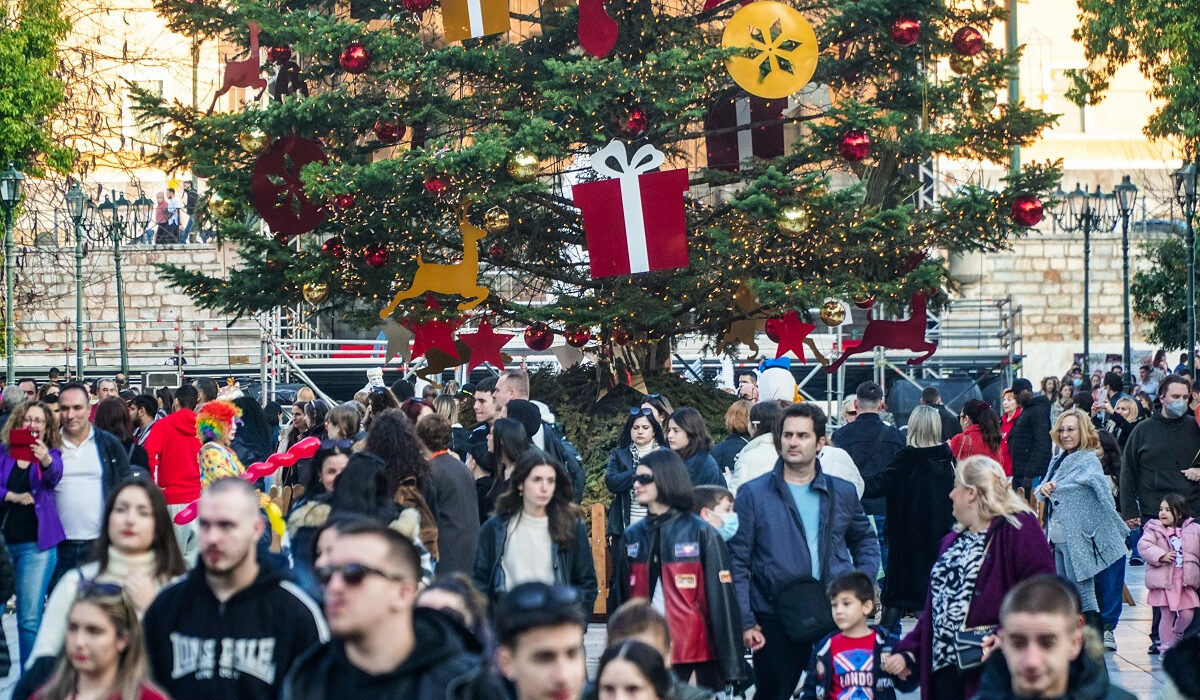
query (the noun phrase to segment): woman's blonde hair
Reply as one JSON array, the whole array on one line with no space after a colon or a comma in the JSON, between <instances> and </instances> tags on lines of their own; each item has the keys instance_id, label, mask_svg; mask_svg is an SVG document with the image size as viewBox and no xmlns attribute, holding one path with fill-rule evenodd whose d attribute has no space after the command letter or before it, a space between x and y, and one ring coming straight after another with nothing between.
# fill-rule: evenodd
<instances>
[{"instance_id":1,"label":"woman's blonde hair","mask_svg":"<svg viewBox=\"0 0 1200 700\"><path fill-rule=\"evenodd\" d=\"M998 516L1002 516L1015 527L1021 527L1016 515L1020 513L1032 513L1030 505L1014 492L1010 486L1008 479L999 463L987 456L977 455L962 459L955 468L955 479L961 485L975 489L981 518L988 523ZM955 529L961 531L965 528L962 523L955 523Z\"/></svg>"},{"instance_id":2,"label":"woman's blonde hair","mask_svg":"<svg viewBox=\"0 0 1200 700\"><path fill-rule=\"evenodd\" d=\"M751 401L744 399L740 399L729 406L725 414L725 427L731 433L747 433L749 426L749 416L752 405Z\"/></svg>"},{"instance_id":3,"label":"woman's blonde hair","mask_svg":"<svg viewBox=\"0 0 1200 700\"><path fill-rule=\"evenodd\" d=\"M941 415L934 407L925 405L915 407L909 418L907 425L907 445L918 448L931 447L942 443L942 428Z\"/></svg>"},{"instance_id":4,"label":"woman's blonde hair","mask_svg":"<svg viewBox=\"0 0 1200 700\"><path fill-rule=\"evenodd\" d=\"M18 405L10 415L0 430L0 442L8 449L11 430L22 427L28 410L32 407L39 407L45 416L45 428L39 436L48 449L62 448L62 441L57 414L47 403L36 400L27 400Z\"/></svg>"},{"instance_id":5,"label":"woman's blonde hair","mask_svg":"<svg viewBox=\"0 0 1200 700\"><path fill-rule=\"evenodd\" d=\"M119 654L117 662L118 666L113 693L122 700L140 700L144 686L149 685L146 655L140 623L132 603L123 592L110 592L106 589L110 584L99 584L84 580L81 584L81 592L72 604L68 612L68 619L76 607L82 604L92 605L101 611L114 626L117 637L126 641L126 648ZM78 683L78 673L71 663L64 645L54 674L37 696L43 700L67 700L73 697Z\"/></svg>"},{"instance_id":6,"label":"woman's blonde hair","mask_svg":"<svg viewBox=\"0 0 1200 700\"><path fill-rule=\"evenodd\" d=\"M1059 434L1059 430L1064 420L1069 417L1075 417L1080 428L1080 443L1077 449L1084 450L1094 450L1100 446L1100 441L1098 433L1088 415L1078 408L1071 408L1063 411L1056 420L1050 432L1050 436L1055 445L1064 450Z\"/></svg>"}]
</instances>

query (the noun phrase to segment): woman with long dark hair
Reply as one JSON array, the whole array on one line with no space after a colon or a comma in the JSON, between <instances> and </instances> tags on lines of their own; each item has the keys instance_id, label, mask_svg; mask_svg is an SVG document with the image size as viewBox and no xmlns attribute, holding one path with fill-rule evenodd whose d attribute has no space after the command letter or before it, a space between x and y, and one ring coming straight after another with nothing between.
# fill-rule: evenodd
<instances>
[{"instance_id":1,"label":"woman with long dark hair","mask_svg":"<svg viewBox=\"0 0 1200 700\"><path fill-rule=\"evenodd\" d=\"M54 658L59 654L66 636L67 613L78 592L88 581L109 584L124 591L138 616L143 614L161 588L187 571L162 492L146 477L132 477L124 482L108 496L102 521L105 525L96 544L93 561L64 574L50 595L27 668L31 668L42 659Z\"/></svg>"},{"instance_id":2,"label":"woman with long dark hair","mask_svg":"<svg viewBox=\"0 0 1200 700\"><path fill-rule=\"evenodd\" d=\"M304 437L316 437L321 440L327 439L326 425L326 418L329 411L329 406L323 399L314 399L305 405L305 415L309 428L305 433Z\"/></svg>"},{"instance_id":3,"label":"woman with long dark hair","mask_svg":"<svg viewBox=\"0 0 1200 700\"><path fill-rule=\"evenodd\" d=\"M230 400L241 411L240 422L232 446L242 463L247 465L266 460L270 455L275 444L271 439L270 428L262 408L257 400L245 395L239 395Z\"/></svg>"},{"instance_id":4,"label":"woman with long dark hair","mask_svg":"<svg viewBox=\"0 0 1200 700\"><path fill-rule=\"evenodd\" d=\"M715 460L710 453L713 443L702 416L695 408L684 407L675 411L667 421L666 438L671 449L683 459L689 476L694 486L705 485L727 486Z\"/></svg>"},{"instance_id":5,"label":"woman with long dark hair","mask_svg":"<svg viewBox=\"0 0 1200 700\"><path fill-rule=\"evenodd\" d=\"M621 535L629 527L646 516L646 508L633 497L635 468L643 456L655 450L664 448L666 442L660 425L657 421L653 410L648 408L631 407L626 422L618 436L617 446L610 451L610 457L605 476L605 486L613 495L608 516L608 535Z\"/></svg>"},{"instance_id":6,"label":"woman with long dark hair","mask_svg":"<svg viewBox=\"0 0 1200 700\"><path fill-rule=\"evenodd\" d=\"M696 684L714 691L742 679L742 633L732 580L726 575L732 565L724 541L715 528L693 513L693 487L681 458L671 451L661 450L644 455L635 468L635 497L648 511L647 517L626 530L624 539L629 571L625 599L636 597L649 599L655 609L664 614L673 640L671 668L682 682L690 683L694 672Z\"/></svg>"},{"instance_id":7,"label":"woman with long dark hair","mask_svg":"<svg viewBox=\"0 0 1200 700\"><path fill-rule=\"evenodd\" d=\"M481 528L472 581L493 605L501 594L526 581L538 581L553 585L569 585L578 589L584 611L591 612L597 593L597 581L585 524L580 518L579 508L572 503L570 480L562 466L552 457L537 449L531 449L521 456L513 469L509 485L496 503L495 513Z\"/></svg>"},{"instance_id":8,"label":"woman with long dark hair","mask_svg":"<svg viewBox=\"0 0 1200 700\"><path fill-rule=\"evenodd\" d=\"M383 387L372 387L367 396L367 409L363 424L364 430L368 430L377 416L390 409L400 409L400 402L389 388Z\"/></svg>"},{"instance_id":9,"label":"woman with long dark hair","mask_svg":"<svg viewBox=\"0 0 1200 700\"><path fill-rule=\"evenodd\" d=\"M487 445L495 471L491 476L491 480L480 504L480 517L485 520L492 512L499 497L507 488L513 469L522 456L533 447L530 437L520 422L509 418L498 418L493 423L492 428L487 437ZM477 488L481 481L476 480Z\"/></svg>"},{"instance_id":10,"label":"woman with long dark hair","mask_svg":"<svg viewBox=\"0 0 1200 700\"><path fill-rule=\"evenodd\" d=\"M964 431L952 437L949 442L950 451L958 461L974 455L986 456L998 462L1002 461L1002 437L999 417L987 402L977 399L970 399L963 405L959 418Z\"/></svg>"},{"instance_id":11,"label":"woman with long dark hair","mask_svg":"<svg viewBox=\"0 0 1200 700\"><path fill-rule=\"evenodd\" d=\"M159 405L159 409L155 415L155 421L165 417L173 412L173 407L174 391L168 387L160 387L154 391L154 395Z\"/></svg>"},{"instance_id":12,"label":"woman with long dark hair","mask_svg":"<svg viewBox=\"0 0 1200 700\"><path fill-rule=\"evenodd\" d=\"M124 401L118 398L110 397L98 403L93 423L96 428L109 432L115 436L127 452L131 467L138 469L144 473L148 473L149 467L149 461L147 451L134 440L132 420Z\"/></svg>"},{"instance_id":13,"label":"woman with long dark hair","mask_svg":"<svg viewBox=\"0 0 1200 700\"><path fill-rule=\"evenodd\" d=\"M291 407L291 422L281 430L279 441L277 448L277 453L285 453L305 436L310 427L307 416L307 406L305 402L296 402Z\"/></svg>"},{"instance_id":14,"label":"woman with long dark hair","mask_svg":"<svg viewBox=\"0 0 1200 700\"><path fill-rule=\"evenodd\" d=\"M428 504L433 501L431 474L431 465L422 451L422 445L415 433L413 425L400 409L389 409L375 416L365 440L365 450L383 460L387 466L387 488L395 503L404 508L414 508L420 515L420 539L426 550L430 552L436 561L438 557L436 520Z\"/></svg>"},{"instance_id":15,"label":"woman with long dark hair","mask_svg":"<svg viewBox=\"0 0 1200 700\"><path fill-rule=\"evenodd\" d=\"M640 641L630 640L612 646L605 650L599 661L596 686L598 700L616 700L629 697L643 698L647 700L668 700L672 687L670 675L662 657L654 648Z\"/></svg>"},{"instance_id":16,"label":"woman with long dark hair","mask_svg":"<svg viewBox=\"0 0 1200 700\"><path fill-rule=\"evenodd\" d=\"M167 696L149 680L146 656L140 624L133 605L119 588L110 588L104 584L92 584L69 603L66 626L66 642L59 657L57 668L47 684L34 693L35 700L81 700L85 698L132 700L167 700Z\"/></svg>"}]
</instances>

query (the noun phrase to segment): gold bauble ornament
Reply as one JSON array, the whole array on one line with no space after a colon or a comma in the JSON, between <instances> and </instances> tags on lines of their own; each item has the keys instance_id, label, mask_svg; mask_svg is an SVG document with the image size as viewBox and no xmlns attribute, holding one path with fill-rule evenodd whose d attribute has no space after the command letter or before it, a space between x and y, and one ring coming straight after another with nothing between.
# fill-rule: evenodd
<instances>
[{"instance_id":1,"label":"gold bauble ornament","mask_svg":"<svg viewBox=\"0 0 1200 700\"><path fill-rule=\"evenodd\" d=\"M994 110L997 104L997 96L995 91L990 89L985 88L981 90L971 90L968 94L968 106L975 112L981 114L986 114Z\"/></svg>"},{"instance_id":2,"label":"gold bauble ornament","mask_svg":"<svg viewBox=\"0 0 1200 700\"><path fill-rule=\"evenodd\" d=\"M237 204L224 198L217 191L212 191L209 196L207 206L207 211L214 217L220 219L229 219L236 215L237 211Z\"/></svg>"},{"instance_id":3,"label":"gold bauble ornament","mask_svg":"<svg viewBox=\"0 0 1200 700\"><path fill-rule=\"evenodd\" d=\"M971 72L974 67L974 61L972 57L955 54L949 57L949 67L955 73L961 75Z\"/></svg>"},{"instance_id":4,"label":"gold bauble ornament","mask_svg":"<svg viewBox=\"0 0 1200 700\"><path fill-rule=\"evenodd\" d=\"M819 52L818 42L813 27L799 11L786 4L772 0L759 0L742 7L727 22L722 38L722 47L728 49L739 49L726 59L726 66L735 83L750 94L770 99L784 98L799 91L810 81L816 70Z\"/></svg>"},{"instance_id":5,"label":"gold bauble ornament","mask_svg":"<svg viewBox=\"0 0 1200 700\"><path fill-rule=\"evenodd\" d=\"M841 325L845 321L846 315L846 311L844 306L840 302L833 300L829 300L822 305L819 314L820 320L828 326L833 327Z\"/></svg>"},{"instance_id":6,"label":"gold bauble ornament","mask_svg":"<svg viewBox=\"0 0 1200 700\"><path fill-rule=\"evenodd\" d=\"M256 128L238 133L238 141L241 148L249 154L257 154L266 149L269 144L269 139L265 131Z\"/></svg>"},{"instance_id":7,"label":"gold bauble ornament","mask_svg":"<svg viewBox=\"0 0 1200 700\"><path fill-rule=\"evenodd\" d=\"M509 213L503 208L499 206L493 206L484 213L484 222L486 231L490 234L497 234L508 230L511 223L511 218Z\"/></svg>"},{"instance_id":8,"label":"gold bauble ornament","mask_svg":"<svg viewBox=\"0 0 1200 700\"><path fill-rule=\"evenodd\" d=\"M800 206L791 205L781 208L778 213L775 220L777 225L780 229L788 232L797 234L802 233L807 230L809 222L809 216L807 210Z\"/></svg>"},{"instance_id":9,"label":"gold bauble ornament","mask_svg":"<svg viewBox=\"0 0 1200 700\"><path fill-rule=\"evenodd\" d=\"M312 283L305 283L302 288L302 292L305 300L314 305L320 304L328 296L329 288L327 283L323 282L314 282Z\"/></svg>"},{"instance_id":10,"label":"gold bauble ornament","mask_svg":"<svg viewBox=\"0 0 1200 700\"><path fill-rule=\"evenodd\" d=\"M539 170L539 163L537 155L529 149L522 149L513 153L509 158L507 164L507 171L510 177L520 183L528 183L537 177Z\"/></svg>"}]
</instances>

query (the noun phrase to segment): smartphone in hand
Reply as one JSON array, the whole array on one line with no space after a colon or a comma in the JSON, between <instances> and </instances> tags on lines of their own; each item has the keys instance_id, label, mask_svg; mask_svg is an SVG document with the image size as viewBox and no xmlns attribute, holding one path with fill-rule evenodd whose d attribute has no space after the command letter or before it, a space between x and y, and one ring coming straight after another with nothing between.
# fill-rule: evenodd
<instances>
[{"instance_id":1,"label":"smartphone in hand","mask_svg":"<svg viewBox=\"0 0 1200 700\"><path fill-rule=\"evenodd\" d=\"M37 461L31 447L37 440L39 435L37 431L27 428L17 428L10 431L9 440L9 451L13 458L18 460L32 462Z\"/></svg>"}]
</instances>

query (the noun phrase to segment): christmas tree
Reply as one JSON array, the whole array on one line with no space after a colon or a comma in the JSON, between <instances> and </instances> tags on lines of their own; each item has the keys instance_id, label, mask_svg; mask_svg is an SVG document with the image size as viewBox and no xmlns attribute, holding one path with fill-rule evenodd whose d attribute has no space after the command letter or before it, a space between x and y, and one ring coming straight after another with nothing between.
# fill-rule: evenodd
<instances>
[{"instance_id":1,"label":"christmas tree","mask_svg":"<svg viewBox=\"0 0 1200 700\"><path fill-rule=\"evenodd\" d=\"M628 346L645 366L667 338L690 332L735 340L734 322L817 308L830 297L903 306L912 294L947 289L946 252L999 249L1041 218L1041 201L1058 182L1054 164L1029 165L998 183L962 182L929 205L919 167L937 157L962 162L1008 162L1011 148L1034 140L1055 117L1021 105L995 102L1019 59L986 40L1003 13L990 4L928 0L827 0L795 7L773 1L612 0L401 0L401 4L244 0L234 5L196 0L156 0L157 8L177 32L237 41L251 50L225 68L225 84L247 88L247 101L234 113L200 113L142 95L142 110L173 126L174 136L160 158L164 168L190 168L208 183L206 210L220 235L240 246L241 266L225 280L201 270L165 268L165 275L207 307L248 314L313 298L344 316L378 324L380 315L416 325L435 317L468 328L482 318L531 326L530 345L545 344L548 330Z\"/></svg>"}]
</instances>

